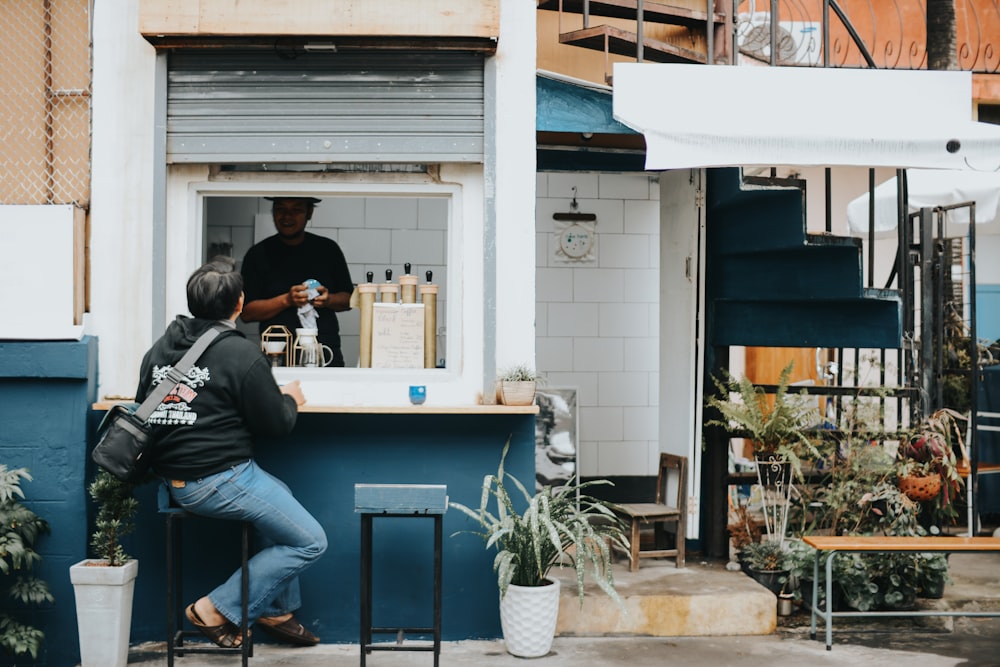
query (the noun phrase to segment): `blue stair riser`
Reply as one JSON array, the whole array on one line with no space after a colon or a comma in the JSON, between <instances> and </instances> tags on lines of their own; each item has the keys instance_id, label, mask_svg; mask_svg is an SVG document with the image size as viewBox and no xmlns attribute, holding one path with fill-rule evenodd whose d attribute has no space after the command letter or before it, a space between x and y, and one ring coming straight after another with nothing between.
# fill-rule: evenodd
<instances>
[{"instance_id":1,"label":"blue stair riser","mask_svg":"<svg viewBox=\"0 0 1000 667\"><path fill-rule=\"evenodd\" d=\"M715 294L719 298L777 301L809 299L858 299L863 297L860 260L855 249L847 247L809 247L794 251L721 257L714 276L718 281Z\"/></svg>"},{"instance_id":2,"label":"blue stair riser","mask_svg":"<svg viewBox=\"0 0 1000 667\"><path fill-rule=\"evenodd\" d=\"M770 303L716 300L713 305L714 322L711 340L712 345L772 346L783 347L828 347L899 348L902 336L901 322L902 314L901 302L889 300L857 300L846 302L806 302Z\"/></svg>"}]
</instances>

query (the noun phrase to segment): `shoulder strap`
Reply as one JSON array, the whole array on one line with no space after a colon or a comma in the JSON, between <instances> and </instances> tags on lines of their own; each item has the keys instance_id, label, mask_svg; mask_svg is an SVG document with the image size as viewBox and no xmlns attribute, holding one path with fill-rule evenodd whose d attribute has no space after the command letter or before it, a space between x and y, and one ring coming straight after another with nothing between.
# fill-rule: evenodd
<instances>
[{"instance_id":1,"label":"shoulder strap","mask_svg":"<svg viewBox=\"0 0 1000 667\"><path fill-rule=\"evenodd\" d=\"M144 423L155 409L170 392L183 380L190 368L194 364L204 351L219 334L220 329L213 327L204 332L192 346L170 370L164 380L159 383L136 410L134 415Z\"/></svg>"}]
</instances>

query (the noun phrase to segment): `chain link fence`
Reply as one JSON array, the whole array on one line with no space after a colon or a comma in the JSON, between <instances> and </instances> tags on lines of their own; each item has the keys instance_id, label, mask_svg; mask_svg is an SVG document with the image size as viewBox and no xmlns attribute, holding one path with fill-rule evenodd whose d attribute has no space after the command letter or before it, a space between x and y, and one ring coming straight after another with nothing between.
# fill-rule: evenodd
<instances>
[{"instance_id":1,"label":"chain link fence","mask_svg":"<svg viewBox=\"0 0 1000 667\"><path fill-rule=\"evenodd\" d=\"M0 31L6 38L0 42L0 152L0 204L75 204L83 208L89 208L90 186L91 111L91 35L92 0L0 0Z\"/></svg>"}]
</instances>

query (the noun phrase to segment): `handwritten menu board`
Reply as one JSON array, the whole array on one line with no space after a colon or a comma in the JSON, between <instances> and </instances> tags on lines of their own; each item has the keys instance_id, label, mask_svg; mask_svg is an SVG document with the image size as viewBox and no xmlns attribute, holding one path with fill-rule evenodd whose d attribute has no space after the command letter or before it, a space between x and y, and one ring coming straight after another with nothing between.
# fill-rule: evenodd
<instances>
[{"instance_id":1,"label":"handwritten menu board","mask_svg":"<svg viewBox=\"0 0 1000 667\"><path fill-rule=\"evenodd\" d=\"M371 368L424 368L424 304L406 304L374 303L373 308L372 349Z\"/></svg>"}]
</instances>

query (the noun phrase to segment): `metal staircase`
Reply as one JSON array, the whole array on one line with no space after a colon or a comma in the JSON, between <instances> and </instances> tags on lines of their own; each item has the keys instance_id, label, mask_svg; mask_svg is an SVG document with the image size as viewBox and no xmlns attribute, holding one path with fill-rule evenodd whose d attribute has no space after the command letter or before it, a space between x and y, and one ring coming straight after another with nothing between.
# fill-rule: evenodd
<instances>
[{"instance_id":1,"label":"metal staircase","mask_svg":"<svg viewBox=\"0 0 1000 667\"><path fill-rule=\"evenodd\" d=\"M708 186L708 296L712 318L711 343L715 345L736 345L837 348L899 348L902 340L902 300L898 291L865 287L862 282L862 247L859 239L805 232L805 183L790 179L743 178L738 168L709 170Z\"/></svg>"},{"instance_id":2,"label":"metal staircase","mask_svg":"<svg viewBox=\"0 0 1000 667\"><path fill-rule=\"evenodd\" d=\"M609 54L635 57L638 62L648 61L662 63L712 63L716 35L730 34L730 14L707 9L715 2L708 0L704 11L664 3L641 0L538 0L537 9L559 11L559 43L605 52L606 62ZM582 28L563 31L563 14L582 15ZM626 25L590 25L591 16L625 20ZM675 30L657 30L648 26L670 26ZM610 83L611 77L606 67L605 78ZM653 31L664 34L654 36L648 34Z\"/></svg>"}]
</instances>

